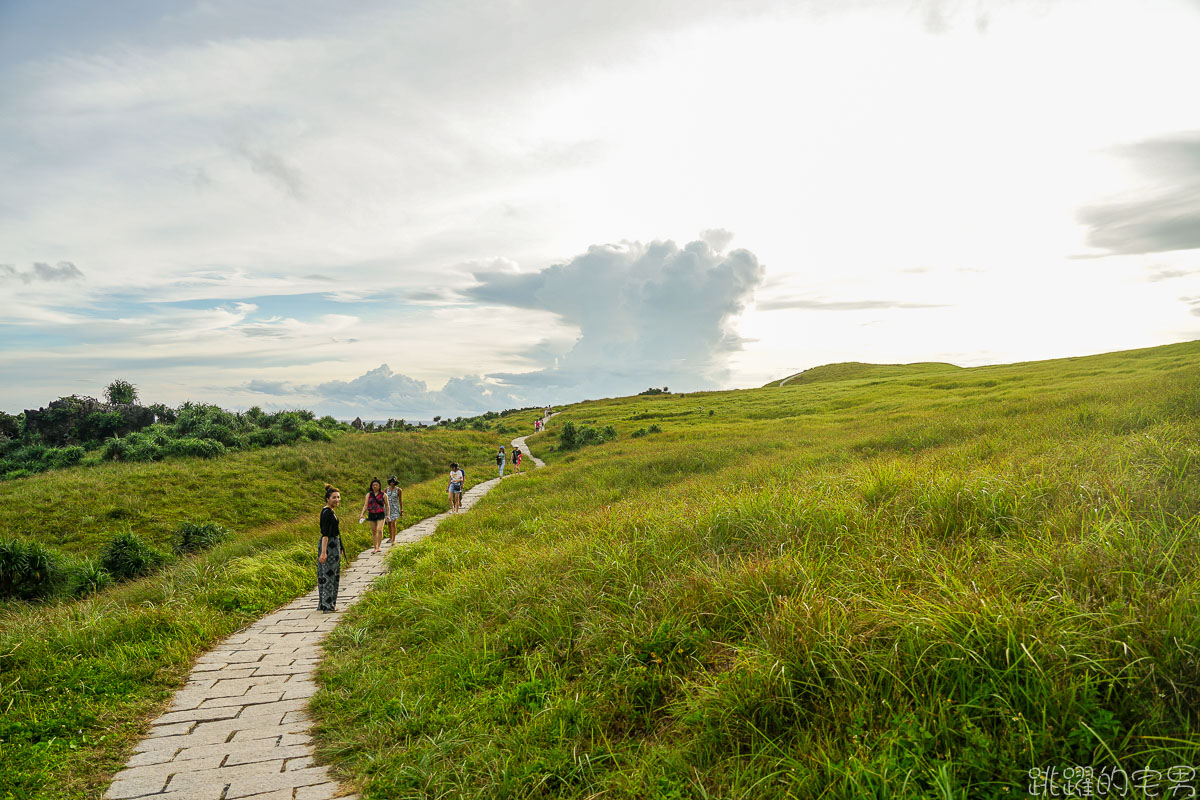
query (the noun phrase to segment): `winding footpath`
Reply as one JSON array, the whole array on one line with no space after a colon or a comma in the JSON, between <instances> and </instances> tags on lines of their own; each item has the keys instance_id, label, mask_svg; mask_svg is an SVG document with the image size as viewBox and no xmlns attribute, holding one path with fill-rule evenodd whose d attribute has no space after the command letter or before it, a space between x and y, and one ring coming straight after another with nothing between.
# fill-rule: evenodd
<instances>
[{"instance_id":1,"label":"winding footpath","mask_svg":"<svg viewBox=\"0 0 1200 800\"><path fill-rule=\"evenodd\" d=\"M358 798L340 787L325 767L316 764L309 729L308 699L316 692L315 672L321 657L321 643L346 609L355 604L386 569L386 555L392 546L385 543L383 553L362 552L350 567L342 570L337 612L325 615L318 611L316 589L231 636L198 659L185 686L177 692L168 711L152 722L150 731L104 794L111 800L139 798L186 800L318 800ZM397 545L429 537L449 511L423 520L396 534ZM463 496L462 509L468 510L502 480L494 478L471 488ZM539 469L544 463L529 453L523 436L512 441Z\"/></svg>"}]
</instances>

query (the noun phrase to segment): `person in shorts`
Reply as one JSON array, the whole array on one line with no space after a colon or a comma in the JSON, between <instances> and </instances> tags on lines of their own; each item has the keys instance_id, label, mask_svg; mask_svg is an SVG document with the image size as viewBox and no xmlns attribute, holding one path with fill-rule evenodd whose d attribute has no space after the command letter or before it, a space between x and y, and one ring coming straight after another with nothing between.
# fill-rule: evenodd
<instances>
[{"instance_id":1,"label":"person in shorts","mask_svg":"<svg viewBox=\"0 0 1200 800\"><path fill-rule=\"evenodd\" d=\"M465 482L465 475L457 463L451 463L448 491L451 513L457 513L461 508L463 490L463 486Z\"/></svg>"},{"instance_id":2,"label":"person in shorts","mask_svg":"<svg viewBox=\"0 0 1200 800\"><path fill-rule=\"evenodd\" d=\"M369 521L371 525L373 544L373 553L381 552L383 524L388 512L388 502L387 495L383 492L381 481L376 476L370 483L368 491L364 500L364 505L360 514L360 523L365 520Z\"/></svg>"},{"instance_id":3,"label":"person in shorts","mask_svg":"<svg viewBox=\"0 0 1200 800\"><path fill-rule=\"evenodd\" d=\"M505 447L501 445L496 456L496 462L498 469L499 477L503 478L506 458Z\"/></svg>"}]
</instances>

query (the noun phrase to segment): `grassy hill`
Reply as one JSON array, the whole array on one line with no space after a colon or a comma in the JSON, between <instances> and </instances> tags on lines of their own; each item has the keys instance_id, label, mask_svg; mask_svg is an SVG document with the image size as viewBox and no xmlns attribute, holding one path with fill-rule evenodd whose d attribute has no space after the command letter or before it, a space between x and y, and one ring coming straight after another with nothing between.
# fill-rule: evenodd
<instances>
[{"instance_id":1,"label":"grassy hill","mask_svg":"<svg viewBox=\"0 0 1200 800\"><path fill-rule=\"evenodd\" d=\"M781 379L765 384L763 388L801 385L820 382L866 379L882 379L958 370L963 369L953 364L938 362L924 362L896 365L873 364L858 362L840 362L811 368Z\"/></svg>"},{"instance_id":2,"label":"grassy hill","mask_svg":"<svg viewBox=\"0 0 1200 800\"><path fill-rule=\"evenodd\" d=\"M972 369L943 368L741 391L608 400L572 406L530 445L544 453L565 425L617 428L618 441L548 455L548 468L498 487L471 513L444 523L437 536L392 555L392 570L332 635L315 705L322 756L369 797L1026 797L1030 769L1056 767L1059 782L1073 765L1134 771L1200 764L1200 521L1200 342L1092 357Z\"/></svg>"},{"instance_id":3,"label":"grassy hill","mask_svg":"<svg viewBox=\"0 0 1200 800\"><path fill-rule=\"evenodd\" d=\"M348 552L355 554L370 544L367 526L353 524L371 476L396 474L405 493L403 527L446 508L444 476L452 459L467 464L468 486L493 476L497 434L466 431L428 431L421 433L346 434L332 441L234 453L215 459L185 458L166 462L78 467L0 483L0 531L55 548L77 559L93 556L114 533L128 529L165 550L179 521L218 522L233 528L233 538L203 553L177 558L152 576L119 584L82 599L38 603L0 602L0 798L100 798L108 777L122 765L145 727L185 679L195 658L221 639L260 616L310 590L315 583L316 523L326 480L343 489L342 528Z\"/></svg>"}]
</instances>

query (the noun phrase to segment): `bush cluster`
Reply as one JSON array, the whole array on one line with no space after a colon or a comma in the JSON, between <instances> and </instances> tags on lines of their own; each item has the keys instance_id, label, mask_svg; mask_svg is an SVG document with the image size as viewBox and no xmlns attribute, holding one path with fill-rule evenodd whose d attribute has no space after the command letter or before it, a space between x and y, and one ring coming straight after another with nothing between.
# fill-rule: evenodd
<instances>
[{"instance_id":1,"label":"bush cluster","mask_svg":"<svg viewBox=\"0 0 1200 800\"><path fill-rule=\"evenodd\" d=\"M11 539L0 541L0 598L11 598L30 600L41 598L53 593L62 582L61 560L56 553L35 543Z\"/></svg>"},{"instance_id":2,"label":"bush cluster","mask_svg":"<svg viewBox=\"0 0 1200 800\"><path fill-rule=\"evenodd\" d=\"M14 415L0 412L0 479L17 478L44 471L103 460L137 462L155 461L172 456L216 458L231 450L292 444L301 441L330 441L334 432L349 428L328 415L319 419L309 410L266 412L256 406L243 413L231 412L214 405L187 402L174 409L161 404L137 405L137 389L126 381L114 381L106 391L107 403L92 398L73 395L50 402L47 407Z\"/></svg>"},{"instance_id":3,"label":"bush cluster","mask_svg":"<svg viewBox=\"0 0 1200 800\"><path fill-rule=\"evenodd\" d=\"M230 532L227 528L215 523L207 523L201 524L190 522L184 522L178 528L176 533L175 552L178 554L194 552L212 547L216 544L229 538Z\"/></svg>"},{"instance_id":4,"label":"bush cluster","mask_svg":"<svg viewBox=\"0 0 1200 800\"><path fill-rule=\"evenodd\" d=\"M105 443L103 454L105 459L124 461L153 461L168 456L194 456L214 458L233 450L293 444L299 441L330 441L334 430L345 429L344 425L327 416L318 421L311 411L304 410L267 413L255 406L243 413L230 412L212 404L195 404L188 402L179 407L173 423L158 423L124 437L114 437Z\"/></svg>"},{"instance_id":5,"label":"bush cluster","mask_svg":"<svg viewBox=\"0 0 1200 800\"><path fill-rule=\"evenodd\" d=\"M559 449L565 451L573 450L588 445L593 445L616 440L618 436L615 426L609 425L601 429L584 426L577 427L573 422L567 422L560 431L559 440Z\"/></svg>"},{"instance_id":6,"label":"bush cluster","mask_svg":"<svg viewBox=\"0 0 1200 800\"><path fill-rule=\"evenodd\" d=\"M100 554L100 564L108 573L118 580L127 580L152 573L166 562L167 557L130 531L125 531L118 534L105 545Z\"/></svg>"},{"instance_id":7,"label":"bush cluster","mask_svg":"<svg viewBox=\"0 0 1200 800\"><path fill-rule=\"evenodd\" d=\"M656 424L652 424L648 430L645 428L639 428L631 434L631 438L640 438L652 433L661 433L661 427Z\"/></svg>"},{"instance_id":8,"label":"bush cluster","mask_svg":"<svg viewBox=\"0 0 1200 800\"><path fill-rule=\"evenodd\" d=\"M72 466L79 463L86 454L85 448L75 445L60 447L48 447L39 443L24 444L17 440L0 438L0 476L7 478L14 478L58 468Z\"/></svg>"},{"instance_id":9,"label":"bush cluster","mask_svg":"<svg viewBox=\"0 0 1200 800\"><path fill-rule=\"evenodd\" d=\"M127 580L151 574L167 563L170 558L130 531L116 533L105 545L96 559L84 558L78 561L39 544L12 539L0 540L0 599L38 600L57 595L83 596L100 590L119 580ZM178 556L206 549L230 537L230 531L220 524L185 522L176 530L174 550Z\"/></svg>"}]
</instances>

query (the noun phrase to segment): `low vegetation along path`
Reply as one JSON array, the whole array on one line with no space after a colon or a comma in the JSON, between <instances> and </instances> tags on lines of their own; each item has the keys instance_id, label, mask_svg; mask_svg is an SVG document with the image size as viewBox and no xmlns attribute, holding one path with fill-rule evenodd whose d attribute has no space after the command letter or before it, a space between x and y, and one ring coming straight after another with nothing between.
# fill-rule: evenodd
<instances>
[{"instance_id":1,"label":"low vegetation along path","mask_svg":"<svg viewBox=\"0 0 1200 800\"><path fill-rule=\"evenodd\" d=\"M321 800L349 796L323 767L315 764L309 734L308 699L317 691L314 674L321 656L320 643L337 623L340 614L359 600L376 578L386 571L385 559L389 544L381 554L364 550L341 577L337 614L318 612L316 589L235 634L198 659L185 687L176 693L169 710L151 723L151 729L121 772L116 774L105 796L117 800L148 797L199 800L232 800L245 797L261 800ZM431 534L449 512L427 518L397 534L397 543L415 542ZM496 477L466 491L462 506L465 511L501 481ZM523 437L514 440L511 445L529 453ZM542 460L529 456L537 468L543 466Z\"/></svg>"}]
</instances>

